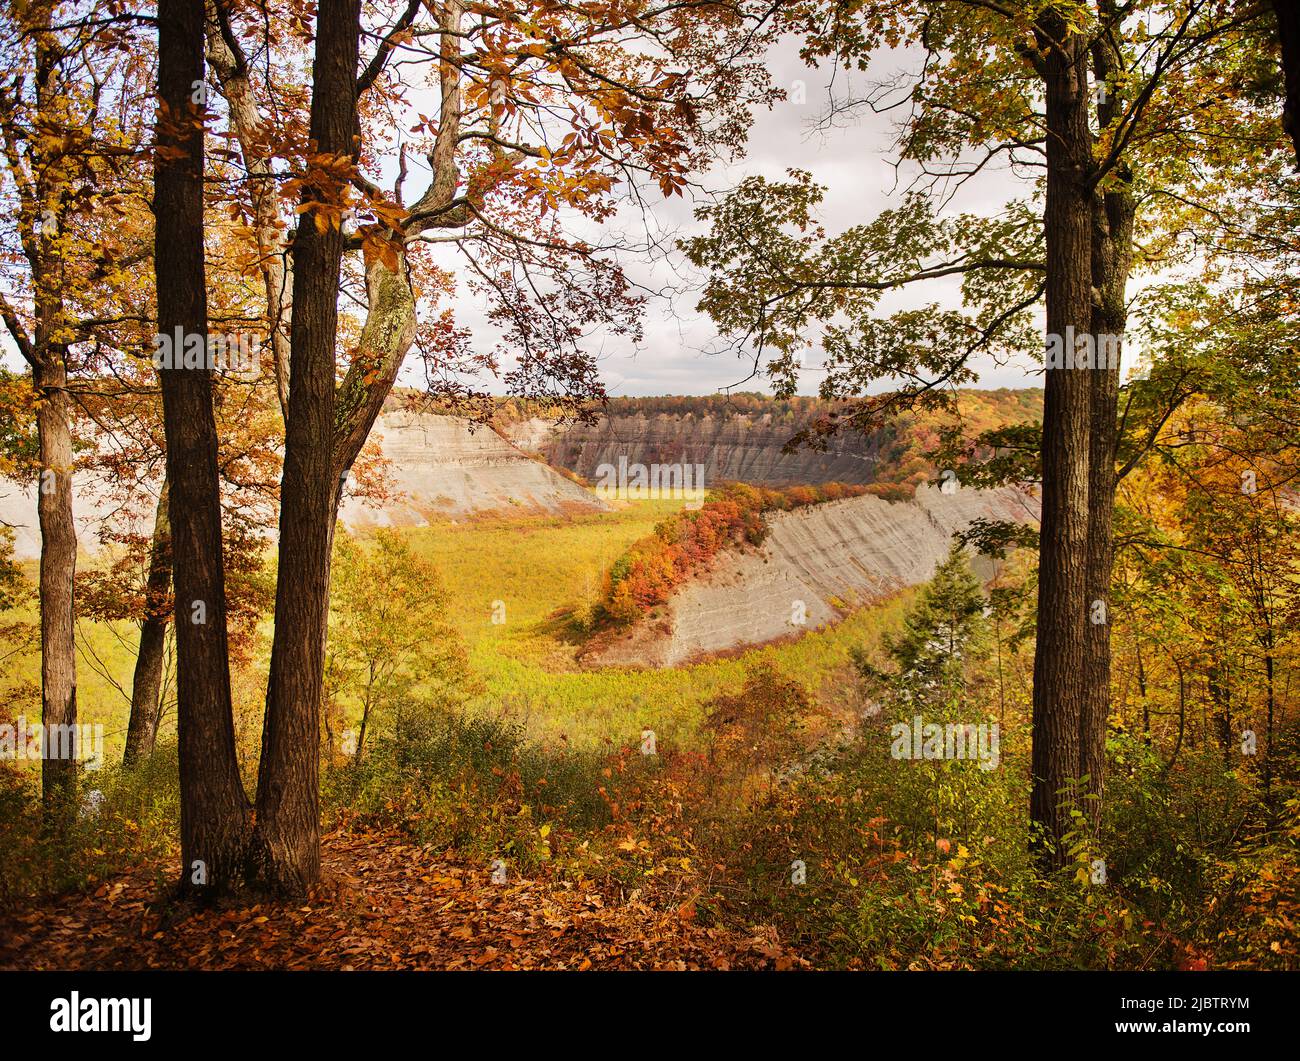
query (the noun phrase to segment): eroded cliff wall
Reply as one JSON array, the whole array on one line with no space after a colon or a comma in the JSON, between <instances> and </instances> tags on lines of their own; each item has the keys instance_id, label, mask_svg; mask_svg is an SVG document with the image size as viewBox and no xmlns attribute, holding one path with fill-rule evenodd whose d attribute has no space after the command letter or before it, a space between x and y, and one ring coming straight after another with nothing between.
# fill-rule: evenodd
<instances>
[{"instance_id":1,"label":"eroded cliff wall","mask_svg":"<svg viewBox=\"0 0 1300 1061\"><path fill-rule=\"evenodd\" d=\"M770 534L761 548L722 553L709 572L682 587L669 602L661 619L647 621L587 658L597 665L675 666L701 655L769 641L817 628L840 618L850 609L928 580L948 552L953 535L979 517L1031 523L1039 518L1038 500L1018 489L976 490L962 488L951 494L923 485L913 501L891 502L869 495L769 515ZM992 573L977 563L977 571L986 576Z\"/></svg>"},{"instance_id":2,"label":"eroded cliff wall","mask_svg":"<svg viewBox=\"0 0 1300 1061\"><path fill-rule=\"evenodd\" d=\"M827 438L822 452L803 444L788 454L783 449L795 436L850 410L809 397L778 399L751 394L682 397L615 398L598 411L596 423L559 425L515 406L503 407L499 422L504 433L522 448L544 455L548 462L596 482L602 465L618 468L619 463L704 466L707 486L733 481L772 486L811 485L837 481L852 484L898 484L907 487L934 477L931 454L938 447L943 431L959 423L951 412L916 410L891 417L885 425L868 434L847 426ZM1041 419L1041 390L1000 390L962 390L955 399L964 436L973 437L988 429Z\"/></svg>"},{"instance_id":3,"label":"eroded cliff wall","mask_svg":"<svg viewBox=\"0 0 1300 1061\"><path fill-rule=\"evenodd\" d=\"M607 506L593 494L525 453L494 430L458 417L413 413L390 412L379 417L371 438L377 438L397 491L396 499L377 510L354 498L345 502L340 516L349 527L417 526L439 517L457 517L477 513L537 513L556 514L604 510Z\"/></svg>"},{"instance_id":4,"label":"eroded cliff wall","mask_svg":"<svg viewBox=\"0 0 1300 1061\"><path fill-rule=\"evenodd\" d=\"M558 428L537 419L521 421L504 428L508 436L524 448L540 453L549 462L596 482L602 465L618 466L621 457L630 463L704 465L706 484L737 481L770 486L816 484L835 481L857 484L875 483L881 445L878 437L848 434L832 439L827 452L816 452L806 447L787 455L781 449L800 428L792 418L775 415L679 416L665 413L656 415L609 415L593 425L574 424Z\"/></svg>"},{"instance_id":5,"label":"eroded cliff wall","mask_svg":"<svg viewBox=\"0 0 1300 1061\"><path fill-rule=\"evenodd\" d=\"M472 428L467 419L423 413L388 412L379 417L371 437L378 440L394 485L392 500L378 507L353 497L346 498L339 517L352 529L421 526L436 518L458 518L476 514L560 514L606 510L608 506L593 494L527 454L486 425ZM98 532L103 526L125 530L128 522L119 506L111 502L105 484L85 474L74 475L74 511L81 550L92 552L98 548ZM15 528L15 554L24 560L40 554L35 488L0 482L0 521ZM151 517L154 503L138 506ZM135 529L150 533L137 516Z\"/></svg>"}]
</instances>

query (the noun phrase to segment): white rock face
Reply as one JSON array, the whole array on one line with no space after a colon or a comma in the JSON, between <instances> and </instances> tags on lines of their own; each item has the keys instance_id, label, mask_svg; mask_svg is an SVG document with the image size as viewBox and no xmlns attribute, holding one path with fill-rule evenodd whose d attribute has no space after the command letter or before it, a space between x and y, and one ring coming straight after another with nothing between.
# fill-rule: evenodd
<instances>
[{"instance_id":1,"label":"white rock face","mask_svg":"<svg viewBox=\"0 0 1300 1061\"><path fill-rule=\"evenodd\" d=\"M394 498L380 509L346 497L339 516L352 530L386 526L421 526L436 518L457 518L477 513L552 514L603 511L609 507L593 494L511 444L488 426L471 427L467 419L427 414L393 413L380 416L371 435L379 439L395 485ZM104 525L123 528L127 519L117 506L108 502L105 485L84 474L74 475L74 514L81 550L93 553L98 547L98 529ZM0 481L0 523L14 527L16 556L23 559L39 557L40 541L35 488ZM151 522L156 499L149 498L139 507ZM134 528L148 535L153 525L141 526L138 517Z\"/></svg>"},{"instance_id":2,"label":"white rock face","mask_svg":"<svg viewBox=\"0 0 1300 1061\"><path fill-rule=\"evenodd\" d=\"M1014 487L988 491L961 489L950 495L923 485L912 502L888 502L869 495L769 515L770 534L761 548L722 553L707 574L686 584L670 600L664 620L642 624L590 661L604 665L675 666L696 656L778 639L820 627L841 618L848 610L928 580L948 552L953 535L979 517L1028 523L1038 520L1039 501ZM992 573L977 562L977 573Z\"/></svg>"},{"instance_id":3,"label":"white rock face","mask_svg":"<svg viewBox=\"0 0 1300 1061\"><path fill-rule=\"evenodd\" d=\"M353 498L345 500L340 519L354 529L378 526L421 526L436 517L457 517L481 512L556 514L605 510L608 506L589 491L567 479L542 462L532 459L492 429L461 418L426 414L392 413L380 416L371 435L379 441L398 495L380 511Z\"/></svg>"},{"instance_id":4,"label":"white rock face","mask_svg":"<svg viewBox=\"0 0 1300 1061\"><path fill-rule=\"evenodd\" d=\"M543 448L556 434L556 426L554 421L538 417L534 417L508 424L502 428L502 432L509 441L529 453L540 453Z\"/></svg>"},{"instance_id":5,"label":"white rock face","mask_svg":"<svg viewBox=\"0 0 1300 1061\"><path fill-rule=\"evenodd\" d=\"M14 555L19 559L39 558L41 541L37 509L37 490L36 486L20 486L7 480L0 482L0 526L7 525L14 531ZM119 528L130 522L117 508L105 500L108 492L104 484L84 474L75 474L74 480L73 516L80 548L84 551L94 551L98 546L97 529L105 522ZM151 514L156 503L156 494L145 503ZM149 533L150 527L142 530Z\"/></svg>"}]
</instances>

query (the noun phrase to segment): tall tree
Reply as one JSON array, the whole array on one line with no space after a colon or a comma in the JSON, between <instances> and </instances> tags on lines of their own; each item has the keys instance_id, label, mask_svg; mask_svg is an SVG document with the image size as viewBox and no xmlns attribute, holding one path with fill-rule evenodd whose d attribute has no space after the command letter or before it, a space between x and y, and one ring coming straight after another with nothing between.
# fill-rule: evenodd
<instances>
[{"instance_id":1,"label":"tall tree","mask_svg":"<svg viewBox=\"0 0 1300 1061\"><path fill-rule=\"evenodd\" d=\"M752 55L763 36L728 8L701 12L695 4L646 5L592 5L579 9L532 0L517 10L486 4L399 5L371 59L358 67L359 11L321 6L315 40L317 73L331 81L313 80L309 127L303 136L296 115L277 112L279 69L269 62L255 83L242 40L251 33L272 49L263 21L221 4L209 8L208 48L248 176L245 208L264 262L269 254L293 297L285 301L266 274L268 319L289 322L285 474L282 486L280 581L250 874L276 890L299 891L313 882L319 867L316 749L325 643L330 544L342 489L413 345L419 347L433 388L460 368L496 370L499 355L517 360L505 382L522 395L551 397L570 411L602 392L581 338L593 324L634 337L640 301L612 257L621 241L600 248L563 232L561 211L600 222L611 217L617 185L649 180L665 195L680 191L690 165L705 162L704 147L736 141L750 81L764 82L765 73L733 62ZM361 173L393 126L393 113L411 113L404 87L385 75L392 54L423 58L440 99L436 121L419 115L410 151L423 153L431 169L427 189L408 207L402 205L408 148L397 153L398 180L391 196ZM492 318L506 336L499 352L468 355L465 334L448 316L420 323L417 288L426 300L450 290L452 279L424 245L454 243L469 277L493 302ZM334 389L336 310L342 253L360 252L361 263L343 274L364 284L365 316L341 380ZM298 225L286 241L270 175L288 169L279 191L297 196ZM717 52L713 27L728 35L736 50ZM339 77L349 54L356 70ZM694 85L680 67L696 67Z\"/></svg>"},{"instance_id":2,"label":"tall tree","mask_svg":"<svg viewBox=\"0 0 1300 1061\"><path fill-rule=\"evenodd\" d=\"M1070 829L1073 801L1061 795L1079 775L1082 718L1088 678L1084 668L1084 634L1088 608L1087 581L1091 388L1088 372L1095 366L1053 365L1049 358L1046 372L1041 460L1042 489L1037 626L1034 663L1031 820L1045 830L1048 840L1058 840ZM1045 87L1046 177L1044 223L1046 270L1046 328L1049 346L1054 339L1071 355L1072 337L1092 335L1091 263L1092 209L1087 40L1055 5L1044 10L1034 25L1039 57L1034 60ZM1065 852L1055 845L1049 858L1055 865L1065 862Z\"/></svg>"},{"instance_id":3,"label":"tall tree","mask_svg":"<svg viewBox=\"0 0 1300 1061\"><path fill-rule=\"evenodd\" d=\"M284 473L282 482L276 612L256 805L256 825L249 854L252 878L279 892L301 892L317 880L320 868L319 791L319 730L329 585L330 551L340 484L333 462L335 411L335 347L338 325L338 292L344 244L341 215L358 150L357 71L360 32L360 0L322 0L318 10L310 130L313 153L303 182L300 218L293 244L293 311L290 332L290 370Z\"/></svg>"},{"instance_id":4,"label":"tall tree","mask_svg":"<svg viewBox=\"0 0 1300 1061\"><path fill-rule=\"evenodd\" d=\"M887 415L915 407L952 407L952 388L973 378L972 356L1044 349L1033 337L1033 309L1046 300L1046 399L1042 429L1030 461L1042 482L1041 570L1035 693L1034 820L1056 841L1074 820L1057 795L1088 774L1084 803L1093 821L1099 809L1109 686L1110 622L1092 622L1107 608L1116 466L1119 347L1127 321L1126 284L1143 237L1169 240L1183 222L1159 204L1184 200L1198 177L1186 162L1188 144L1258 144L1258 124L1248 111L1231 107L1233 79L1246 80L1239 34L1258 20L1259 11L1239 13L1199 1L1118 6L1112 3L1022 5L963 0L846 6L809 1L789 7L786 24L805 38L805 57L866 66L879 48L905 39L925 52L926 63L903 95L895 78L834 107L839 118L859 106L882 110L910 106L897 143L902 159L917 166L917 181L900 206L829 239L818 228L812 208L821 196L803 172L782 183L753 179L701 214L713 231L685 244L689 256L712 271L702 304L728 332L757 348L755 371L766 370L785 393L793 389L810 324L820 323L826 370L821 396L849 403L794 440L815 443L843 428L878 426ZM1001 160L1016 174L1042 177L1026 187L1043 200L1037 218L1032 203L1010 202L1000 217L941 214L948 190L980 175ZM935 305L881 317L874 313L882 292L960 274L966 313ZM1162 194L1145 195L1149 217L1137 215L1134 185L1148 159L1160 173ZM870 383L893 376L905 382L897 392L864 397Z\"/></svg>"},{"instance_id":5,"label":"tall tree","mask_svg":"<svg viewBox=\"0 0 1300 1061\"><path fill-rule=\"evenodd\" d=\"M1083 782L1083 809L1094 831L1099 823L1104 793L1105 738L1111 698L1111 583L1114 547L1113 523L1117 474L1120 359L1128 315L1127 287L1134 255L1134 165L1128 157L1116 158L1111 174L1093 180L1095 166L1088 166L1091 183L1091 335L1105 338L1115 357L1093 367L1090 376L1086 589L1088 620L1084 626L1085 673L1079 724L1079 757L1076 775ZM1108 30L1095 34L1090 43L1098 139L1105 143L1119 133L1132 98L1128 88L1130 59L1122 47L1122 18L1114 0L1098 0L1097 12Z\"/></svg>"},{"instance_id":6,"label":"tall tree","mask_svg":"<svg viewBox=\"0 0 1300 1061\"><path fill-rule=\"evenodd\" d=\"M169 624L171 579L171 539L167 489L165 481L157 502L154 528L150 544L139 648L134 670L124 760L124 766L134 766L153 752L161 713L167 628Z\"/></svg>"},{"instance_id":7,"label":"tall tree","mask_svg":"<svg viewBox=\"0 0 1300 1061\"><path fill-rule=\"evenodd\" d=\"M98 330L114 318L110 292L123 282L117 271L125 242L116 223L114 191L135 175L132 160L144 123L135 105L144 69L130 49L137 17L113 12L98 19L70 4L43 2L0 5L0 45L9 74L0 86L0 190L6 202L0 233L0 315L15 347L29 368L35 394L38 450L31 469L42 541L39 584L42 656L42 718L48 726L69 726L76 722L75 587L77 548L72 477L78 419L77 379L105 361ZM47 801L68 788L75 775L75 748L60 741L48 743L42 783Z\"/></svg>"},{"instance_id":8,"label":"tall tree","mask_svg":"<svg viewBox=\"0 0 1300 1061\"><path fill-rule=\"evenodd\" d=\"M75 725L77 717L74 618L74 591L77 539L73 515L73 404L68 390L70 341L59 258L65 236L60 226L69 204L74 167L56 144L52 132L69 123L71 109L64 95L66 73L53 19L56 3L37 3L19 16L19 27L31 44L34 63L30 129L47 129L47 134L24 137L19 131L20 89L4 98L6 154L9 178L17 187L20 203L20 241L30 269L31 324L30 329L7 299L2 304L5 322L17 347L30 366L38 401L36 418L39 443L37 502L41 538L40 581L42 722L46 727ZM58 756L59 742L47 742L41 782L47 803L66 793L75 776L75 759ZM19 152L25 140L29 150L25 160Z\"/></svg>"},{"instance_id":9,"label":"tall tree","mask_svg":"<svg viewBox=\"0 0 1300 1061\"><path fill-rule=\"evenodd\" d=\"M173 555L178 667L177 712L181 790L182 891L204 893L224 890L239 880L249 825L249 804L242 786L236 755L228 658L220 489L211 372L207 364L208 328L204 249L204 12L202 0L161 0L158 11L158 117L155 153L155 260L158 334L203 345L203 365L186 368L181 357L160 371L167 453L167 474Z\"/></svg>"},{"instance_id":10,"label":"tall tree","mask_svg":"<svg viewBox=\"0 0 1300 1061\"><path fill-rule=\"evenodd\" d=\"M1277 21L1278 35L1281 51L1281 63L1284 76L1284 91L1283 126L1294 145L1296 166L1300 169L1300 9L1288 0L1273 0L1273 9Z\"/></svg>"}]
</instances>

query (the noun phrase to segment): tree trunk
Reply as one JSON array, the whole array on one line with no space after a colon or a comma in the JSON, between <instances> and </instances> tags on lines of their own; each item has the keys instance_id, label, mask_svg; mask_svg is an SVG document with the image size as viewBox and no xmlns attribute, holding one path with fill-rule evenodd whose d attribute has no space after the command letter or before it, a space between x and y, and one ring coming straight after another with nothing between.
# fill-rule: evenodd
<instances>
[{"instance_id":1,"label":"tree trunk","mask_svg":"<svg viewBox=\"0 0 1300 1061\"><path fill-rule=\"evenodd\" d=\"M1181 750L1186 732L1186 682L1184 668L1181 660L1174 656L1173 661L1178 674L1179 692L1178 729L1175 744L1170 757L1163 771L1166 776L1175 763Z\"/></svg>"},{"instance_id":2,"label":"tree trunk","mask_svg":"<svg viewBox=\"0 0 1300 1061\"><path fill-rule=\"evenodd\" d=\"M316 224L328 216L310 208L302 213L294 241L290 382L281 504L276 612L256 807L256 824L249 854L249 875L282 895L302 893L320 878L319 735L332 526L340 485L334 466L334 390L337 301L344 236L337 226ZM360 0L324 0L319 6L311 113L311 136L320 155L354 156L358 126L356 107L360 17ZM304 202L337 202L344 186L319 169L302 197Z\"/></svg>"},{"instance_id":3,"label":"tree trunk","mask_svg":"<svg viewBox=\"0 0 1300 1061\"><path fill-rule=\"evenodd\" d=\"M207 58L218 78L228 107L231 127L237 137L248 172L255 222L254 227L265 294L276 387L282 415L287 419L287 404L291 309L288 299L291 284L286 266L286 250L282 233L277 180L272 163L270 148L249 77L246 57L232 30L225 4L207 0Z\"/></svg>"},{"instance_id":4,"label":"tree trunk","mask_svg":"<svg viewBox=\"0 0 1300 1061\"><path fill-rule=\"evenodd\" d=\"M1119 374L1119 356L1127 321L1126 283L1131 261L1134 202L1127 188L1096 195L1093 206L1092 259L1093 284L1100 298L1092 313L1092 329L1099 353L1103 348L1114 349L1114 361L1098 366L1090 373L1091 432L1089 446L1087 590L1089 605L1104 621L1085 624L1086 683L1080 723L1079 777L1086 777L1084 809L1095 828L1100 816L1104 786L1105 740L1110 703L1112 619L1109 594L1113 564L1113 519L1115 494ZM1114 337L1112 347L1102 337Z\"/></svg>"},{"instance_id":5,"label":"tree trunk","mask_svg":"<svg viewBox=\"0 0 1300 1061\"><path fill-rule=\"evenodd\" d=\"M1297 168L1300 168L1300 9L1293 0L1273 0L1273 8L1277 19L1281 52L1281 63L1284 76L1285 92L1283 115L1283 126L1294 145Z\"/></svg>"},{"instance_id":6,"label":"tree trunk","mask_svg":"<svg viewBox=\"0 0 1300 1061\"><path fill-rule=\"evenodd\" d=\"M210 370L172 367L160 370L167 452L168 506L173 545L178 676L178 723L181 799L182 891L208 893L226 890L238 879L248 827L248 805L237 762L229 675L217 439ZM203 141L200 116L191 95L203 79L204 7L202 0L161 0L158 6L160 115L155 176L155 259L159 334L207 337L207 312L203 235Z\"/></svg>"},{"instance_id":7,"label":"tree trunk","mask_svg":"<svg viewBox=\"0 0 1300 1061\"><path fill-rule=\"evenodd\" d=\"M379 255L371 259L365 269L368 309L359 344L359 353L338 388L334 450L334 476L345 477L361 450L392 387L417 331L416 305L404 249L398 245L396 268L390 268ZM461 28L464 8L460 0L447 0L440 11L440 101L438 133L431 154L432 182L410 211L433 215L407 228L407 239L428 228L454 228L466 225L470 214L462 207L450 209L456 196L459 174L456 163L461 117Z\"/></svg>"},{"instance_id":8,"label":"tree trunk","mask_svg":"<svg viewBox=\"0 0 1300 1061\"><path fill-rule=\"evenodd\" d=\"M1268 632L1264 661L1265 659L1267 724L1264 780L1265 798L1271 804L1273 798L1272 794L1273 762L1272 757L1276 707L1275 665L1271 627Z\"/></svg>"},{"instance_id":9,"label":"tree trunk","mask_svg":"<svg viewBox=\"0 0 1300 1061\"><path fill-rule=\"evenodd\" d=\"M71 793L77 776L76 730L77 723L74 584L77 548L72 496L73 453L62 269L50 242L52 234L44 223L37 227L33 221L27 242L32 274L36 320L32 364L34 386L39 397L37 421L40 468L37 504L42 543L39 570L41 645L42 721L47 738L42 761L42 790L46 807L51 810ZM57 129L63 112L58 76L61 53L54 47L51 34L36 32L36 117ZM36 209L60 215L68 193L65 165L48 158L43 137L35 146ZM42 7L35 25L47 28L53 16L52 7Z\"/></svg>"},{"instance_id":10,"label":"tree trunk","mask_svg":"<svg viewBox=\"0 0 1300 1061\"><path fill-rule=\"evenodd\" d=\"M371 685L367 687L363 705L363 713L359 728L356 749L353 759L353 768L358 767L362 760L370 713L372 704L371 695L373 684L373 666L372 669Z\"/></svg>"},{"instance_id":11,"label":"tree trunk","mask_svg":"<svg viewBox=\"0 0 1300 1061\"><path fill-rule=\"evenodd\" d=\"M1234 743L1231 710L1231 683L1229 669L1225 658L1211 649L1211 659L1207 671L1207 689L1210 701L1214 704L1216 734L1225 766L1231 766Z\"/></svg>"},{"instance_id":12,"label":"tree trunk","mask_svg":"<svg viewBox=\"0 0 1300 1061\"><path fill-rule=\"evenodd\" d=\"M74 582L77 553L77 542L72 506L72 447L70 403L62 349L47 347L40 369L34 375L40 399L37 420L41 472L38 483L38 516L42 540L39 570L41 645L42 723L47 737L42 765L43 797L49 807L67 797L76 781L76 729L77 716L74 623Z\"/></svg>"},{"instance_id":13,"label":"tree trunk","mask_svg":"<svg viewBox=\"0 0 1300 1061\"><path fill-rule=\"evenodd\" d=\"M130 767L152 754L156 740L164 664L166 632L169 619L169 593L171 582L171 551L167 485L164 480L158 501L147 576L145 610L132 686L132 697L123 766Z\"/></svg>"},{"instance_id":14,"label":"tree trunk","mask_svg":"<svg viewBox=\"0 0 1300 1061\"><path fill-rule=\"evenodd\" d=\"M1103 187L1095 190L1091 201L1091 275L1093 306L1090 325L1099 359L1090 374L1090 413L1087 580L1090 620L1085 627L1085 692L1081 709L1079 776L1087 779L1083 786L1083 809L1095 833L1103 807L1106 733L1110 707L1112 619L1109 594L1113 565L1113 519L1116 477L1118 398L1122 344L1127 324L1127 282L1131 266L1135 204L1132 194L1132 171L1125 162L1113 169ZM1100 88L1097 105L1099 130L1108 130L1125 117L1126 103L1121 67L1122 59L1111 36L1101 36L1092 45L1094 80ZM1113 0L1102 0L1098 8L1107 19L1119 20Z\"/></svg>"},{"instance_id":15,"label":"tree trunk","mask_svg":"<svg viewBox=\"0 0 1300 1061\"><path fill-rule=\"evenodd\" d=\"M1142 742L1146 745L1151 744L1150 721L1150 710L1145 671L1141 651L1141 644L1140 639L1135 639L1135 649L1137 665L1137 676L1142 707Z\"/></svg>"},{"instance_id":16,"label":"tree trunk","mask_svg":"<svg viewBox=\"0 0 1300 1061\"><path fill-rule=\"evenodd\" d=\"M1095 833L1099 823L1104 797L1105 741L1110 706L1112 617L1109 594L1113 563L1113 526L1120 356L1127 323L1126 288L1132 260L1132 244L1135 210L1131 170L1126 163L1118 165L1092 199L1091 268L1093 299L1091 327L1100 361L1103 349L1109 354L1091 371L1087 575L1087 595L1092 617L1100 615L1101 622L1090 621L1085 628L1086 687L1081 711L1079 776L1084 778L1084 810ZM1105 131L1123 118L1126 106L1120 56L1111 37L1101 37L1092 44L1095 80L1102 88L1097 107L1099 128ZM1107 18L1118 19L1112 0L1103 0L1100 9Z\"/></svg>"},{"instance_id":17,"label":"tree trunk","mask_svg":"<svg viewBox=\"0 0 1300 1061\"><path fill-rule=\"evenodd\" d=\"M1078 771L1080 722L1086 682L1084 667L1084 629L1088 611L1086 578L1090 404L1090 374L1073 367L1046 370L1042 454L1042 502L1037 635L1034 666L1031 819L1040 830L1035 841L1044 841L1044 864L1062 866L1066 852L1059 840L1071 827L1069 788ZM1086 184L1091 161L1085 37L1069 31L1059 12L1049 8L1039 19L1039 39L1051 39L1044 61L1047 124L1046 245L1046 327L1050 343L1055 337L1068 356L1073 337L1091 332L1091 195Z\"/></svg>"}]
</instances>

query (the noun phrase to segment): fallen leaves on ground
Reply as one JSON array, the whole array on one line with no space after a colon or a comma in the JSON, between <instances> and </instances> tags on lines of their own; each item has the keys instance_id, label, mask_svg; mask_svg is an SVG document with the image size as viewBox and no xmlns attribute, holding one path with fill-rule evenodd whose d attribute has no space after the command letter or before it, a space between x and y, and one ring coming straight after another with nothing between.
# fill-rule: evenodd
<instances>
[{"instance_id":1,"label":"fallen leaves on ground","mask_svg":"<svg viewBox=\"0 0 1300 1061\"><path fill-rule=\"evenodd\" d=\"M786 951L770 928L743 933L695 924L692 910L658 911L638 901L615 903L582 882L514 878L503 884L492 883L490 869L457 863L391 834L333 834L324 841L323 864L329 884L309 900L287 903L234 899L218 906L158 908L156 876L148 867L103 883L95 889L63 896L10 919L9 937L0 942L0 969L83 969L580 970L806 969L807 963Z\"/></svg>"}]
</instances>

